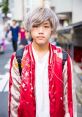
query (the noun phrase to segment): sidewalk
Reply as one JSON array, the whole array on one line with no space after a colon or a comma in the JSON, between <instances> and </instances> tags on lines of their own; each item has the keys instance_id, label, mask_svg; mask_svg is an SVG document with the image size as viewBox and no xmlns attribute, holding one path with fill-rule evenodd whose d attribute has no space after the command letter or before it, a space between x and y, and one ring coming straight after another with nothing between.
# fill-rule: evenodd
<instances>
[{"instance_id":1,"label":"sidewalk","mask_svg":"<svg viewBox=\"0 0 82 117\"><path fill-rule=\"evenodd\" d=\"M82 69L79 68L81 67L77 66L79 65L75 63L73 64L74 66L73 65L74 70L73 68L74 72L74 77L73 77L75 81L74 80L75 84L75 89L77 102L77 117L82 117Z\"/></svg>"},{"instance_id":2,"label":"sidewalk","mask_svg":"<svg viewBox=\"0 0 82 117\"><path fill-rule=\"evenodd\" d=\"M12 53L12 45L11 44L13 43L7 42L6 43L6 49L5 53L0 55L0 67L1 65L0 70L0 117L8 117L8 87L9 75L8 71L9 73L9 63L10 57Z\"/></svg>"}]
</instances>

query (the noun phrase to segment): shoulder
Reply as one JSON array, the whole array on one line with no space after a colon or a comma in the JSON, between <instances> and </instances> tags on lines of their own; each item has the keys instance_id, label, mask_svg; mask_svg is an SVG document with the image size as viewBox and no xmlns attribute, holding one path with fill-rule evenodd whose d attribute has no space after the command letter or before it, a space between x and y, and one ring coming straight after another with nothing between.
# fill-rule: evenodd
<instances>
[{"instance_id":1,"label":"shoulder","mask_svg":"<svg viewBox=\"0 0 82 117\"><path fill-rule=\"evenodd\" d=\"M63 49L60 47L55 45L51 45L52 50L54 54L58 54L62 53Z\"/></svg>"},{"instance_id":2,"label":"shoulder","mask_svg":"<svg viewBox=\"0 0 82 117\"><path fill-rule=\"evenodd\" d=\"M55 45L50 44L51 49L50 47L51 55L53 55L56 59L57 57L57 61L62 61L63 56L62 55L62 48Z\"/></svg>"},{"instance_id":3,"label":"shoulder","mask_svg":"<svg viewBox=\"0 0 82 117\"><path fill-rule=\"evenodd\" d=\"M11 56L10 60L13 61L16 55L15 51Z\"/></svg>"},{"instance_id":4,"label":"shoulder","mask_svg":"<svg viewBox=\"0 0 82 117\"><path fill-rule=\"evenodd\" d=\"M31 49L32 45L32 43L27 44L24 48L26 48L23 50L26 50Z\"/></svg>"},{"instance_id":5,"label":"shoulder","mask_svg":"<svg viewBox=\"0 0 82 117\"><path fill-rule=\"evenodd\" d=\"M29 52L30 54L31 48L31 43L26 45L25 46L23 50L23 57L25 57ZM20 50L19 49L19 51L20 51Z\"/></svg>"},{"instance_id":6,"label":"shoulder","mask_svg":"<svg viewBox=\"0 0 82 117\"><path fill-rule=\"evenodd\" d=\"M62 51L62 48L59 46L54 45L50 44L53 49L53 50L60 51L58 52Z\"/></svg>"},{"instance_id":7,"label":"shoulder","mask_svg":"<svg viewBox=\"0 0 82 117\"><path fill-rule=\"evenodd\" d=\"M10 69L13 68L17 68L18 66L18 65L16 57L16 53L15 52L11 55L10 64Z\"/></svg>"}]
</instances>

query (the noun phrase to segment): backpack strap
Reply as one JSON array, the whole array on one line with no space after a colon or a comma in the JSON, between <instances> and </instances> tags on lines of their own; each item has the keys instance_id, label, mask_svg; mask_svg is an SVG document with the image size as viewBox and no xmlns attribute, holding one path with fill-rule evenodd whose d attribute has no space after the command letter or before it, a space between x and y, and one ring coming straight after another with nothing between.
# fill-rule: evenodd
<instances>
[{"instance_id":1,"label":"backpack strap","mask_svg":"<svg viewBox=\"0 0 82 117\"><path fill-rule=\"evenodd\" d=\"M21 77L22 68L21 67L21 61L23 54L24 48L17 50L16 53L16 57L18 64L19 72Z\"/></svg>"},{"instance_id":2,"label":"backpack strap","mask_svg":"<svg viewBox=\"0 0 82 117\"><path fill-rule=\"evenodd\" d=\"M64 68L64 65L68 57L68 55L66 51L62 50L63 58L62 65L63 67L61 68Z\"/></svg>"}]
</instances>

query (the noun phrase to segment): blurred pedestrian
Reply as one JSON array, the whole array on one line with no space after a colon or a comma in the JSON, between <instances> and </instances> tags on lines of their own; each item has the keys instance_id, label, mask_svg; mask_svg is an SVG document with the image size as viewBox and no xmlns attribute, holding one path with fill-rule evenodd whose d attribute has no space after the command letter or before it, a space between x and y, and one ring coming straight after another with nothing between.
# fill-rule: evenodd
<instances>
[{"instance_id":1,"label":"blurred pedestrian","mask_svg":"<svg viewBox=\"0 0 82 117\"><path fill-rule=\"evenodd\" d=\"M18 25L16 20L12 20L12 24L10 28L11 38L13 49L15 52L17 50L17 46L18 38L19 29L19 25Z\"/></svg>"},{"instance_id":2,"label":"blurred pedestrian","mask_svg":"<svg viewBox=\"0 0 82 117\"><path fill-rule=\"evenodd\" d=\"M3 21L0 21L0 53L4 53L5 49L6 49L5 40L5 30Z\"/></svg>"},{"instance_id":3,"label":"blurred pedestrian","mask_svg":"<svg viewBox=\"0 0 82 117\"><path fill-rule=\"evenodd\" d=\"M36 8L30 15L27 20L26 27L30 33L33 40L31 44L25 46L23 56L21 62L22 71L20 76L18 65L16 57L16 53L13 54L11 58L10 69L9 91L9 116L12 117L74 117L73 108L72 87L72 65L70 56L66 54L67 56L65 61L63 61L63 52L62 48L54 46L49 43L49 40L54 30L55 32L57 27L58 21L58 19L55 13L51 9L47 8ZM62 62L65 62L64 66L63 66Z\"/></svg>"},{"instance_id":4,"label":"blurred pedestrian","mask_svg":"<svg viewBox=\"0 0 82 117\"><path fill-rule=\"evenodd\" d=\"M24 27L24 26L23 22L20 27L19 34L19 48L23 48L24 46L28 44L27 37L27 32Z\"/></svg>"}]
</instances>

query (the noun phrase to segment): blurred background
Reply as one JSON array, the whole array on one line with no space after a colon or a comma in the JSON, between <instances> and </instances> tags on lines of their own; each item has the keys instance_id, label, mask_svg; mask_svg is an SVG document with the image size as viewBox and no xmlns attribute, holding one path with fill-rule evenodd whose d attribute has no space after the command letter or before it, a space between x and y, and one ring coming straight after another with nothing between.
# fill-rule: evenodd
<instances>
[{"instance_id":1,"label":"blurred background","mask_svg":"<svg viewBox=\"0 0 82 117\"><path fill-rule=\"evenodd\" d=\"M41 6L50 7L53 11L57 13L60 23L56 33L54 33L50 39L50 43L55 44L62 47L63 48L69 53L72 59L73 63L73 77L74 85L73 90L75 93L74 99L76 104L76 108L75 106L76 112L75 117L82 117L82 10L81 12L82 6L82 0L0 0L0 117L8 117L8 89L9 71L9 63L12 52L13 54L12 36L11 31L11 26L13 27L12 19L13 21L14 19L16 28L18 26L21 30L21 23L22 25L24 21L27 16L28 16L29 12L30 11L34 10L36 7ZM31 40L28 32L22 27L26 35L25 36L26 41L27 39L27 43L30 43ZM20 45L21 36L20 38L21 33L19 29L17 43L18 48L22 47ZM76 95L76 99L75 97Z\"/></svg>"}]
</instances>

